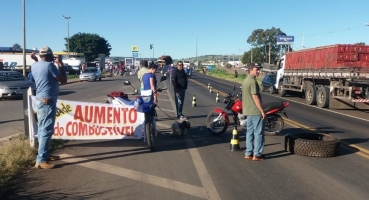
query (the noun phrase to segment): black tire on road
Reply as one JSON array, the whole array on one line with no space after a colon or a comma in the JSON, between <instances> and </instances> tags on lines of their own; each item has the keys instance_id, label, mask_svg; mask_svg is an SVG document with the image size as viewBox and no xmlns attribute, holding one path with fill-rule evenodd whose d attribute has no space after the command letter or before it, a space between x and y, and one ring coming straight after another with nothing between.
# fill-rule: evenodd
<instances>
[{"instance_id":1,"label":"black tire on road","mask_svg":"<svg viewBox=\"0 0 369 200\"><path fill-rule=\"evenodd\" d=\"M318 107L323 108L327 108L329 107L330 91L329 87L319 87L318 91L317 89L316 100Z\"/></svg>"},{"instance_id":2,"label":"black tire on road","mask_svg":"<svg viewBox=\"0 0 369 200\"><path fill-rule=\"evenodd\" d=\"M295 133L293 134L289 134L285 136L285 149L286 151L300 155L314 157L332 157L338 155L339 151L339 145L340 147L339 139L329 135L314 133Z\"/></svg>"},{"instance_id":3,"label":"black tire on road","mask_svg":"<svg viewBox=\"0 0 369 200\"><path fill-rule=\"evenodd\" d=\"M311 85L307 87L305 92L305 96L306 104L311 105L316 105L316 91L315 86Z\"/></svg>"},{"instance_id":4,"label":"black tire on road","mask_svg":"<svg viewBox=\"0 0 369 200\"><path fill-rule=\"evenodd\" d=\"M287 91L283 89L283 81L280 81L278 87L278 92L279 96L284 97L287 95Z\"/></svg>"},{"instance_id":5,"label":"black tire on road","mask_svg":"<svg viewBox=\"0 0 369 200\"><path fill-rule=\"evenodd\" d=\"M272 94L274 94L274 86L271 86L269 89L269 93Z\"/></svg>"}]
</instances>

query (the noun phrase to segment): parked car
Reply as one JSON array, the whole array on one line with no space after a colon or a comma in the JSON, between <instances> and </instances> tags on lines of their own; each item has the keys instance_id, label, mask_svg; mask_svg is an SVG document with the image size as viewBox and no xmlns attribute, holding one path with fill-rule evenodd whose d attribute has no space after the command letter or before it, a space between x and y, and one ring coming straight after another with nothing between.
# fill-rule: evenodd
<instances>
[{"instance_id":1,"label":"parked car","mask_svg":"<svg viewBox=\"0 0 369 200\"><path fill-rule=\"evenodd\" d=\"M79 75L81 71L81 69L79 65L73 65L75 66L68 65L69 76L70 75Z\"/></svg>"},{"instance_id":2,"label":"parked car","mask_svg":"<svg viewBox=\"0 0 369 200\"><path fill-rule=\"evenodd\" d=\"M98 80L101 81L102 77L101 70L99 68L95 67L87 67L86 69L82 70L80 75L79 76L80 81L94 81Z\"/></svg>"},{"instance_id":3,"label":"parked car","mask_svg":"<svg viewBox=\"0 0 369 200\"><path fill-rule=\"evenodd\" d=\"M263 79L261 84L260 87L261 92L268 91L271 93L274 93L275 89L274 90L274 86L276 79L276 74L267 74Z\"/></svg>"},{"instance_id":4,"label":"parked car","mask_svg":"<svg viewBox=\"0 0 369 200\"><path fill-rule=\"evenodd\" d=\"M17 97L22 97L23 93L30 87L32 87L34 91L35 89L34 84L33 84L25 77L20 73L16 71L0 71L0 99L6 98Z\"/></svg>"}]
</instances>

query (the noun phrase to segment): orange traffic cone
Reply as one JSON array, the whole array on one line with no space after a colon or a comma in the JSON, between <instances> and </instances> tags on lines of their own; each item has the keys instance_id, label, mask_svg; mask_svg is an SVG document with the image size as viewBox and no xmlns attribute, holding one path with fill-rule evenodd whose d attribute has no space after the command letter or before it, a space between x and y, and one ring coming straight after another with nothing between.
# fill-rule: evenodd
<instances>
[{"instance_id":1,"label":"orange traffic cone","mask_svg":"<svg viewBox=\"0 0 369 200\"><path fill-rule=\"evenodd\" d=\"M240 149L238 137L238 132L236 127L234 127L234 129L232 133L232 138L230 142L230 146L229 150L232 151L240 151Z\"/></svg>"}]
</instances>

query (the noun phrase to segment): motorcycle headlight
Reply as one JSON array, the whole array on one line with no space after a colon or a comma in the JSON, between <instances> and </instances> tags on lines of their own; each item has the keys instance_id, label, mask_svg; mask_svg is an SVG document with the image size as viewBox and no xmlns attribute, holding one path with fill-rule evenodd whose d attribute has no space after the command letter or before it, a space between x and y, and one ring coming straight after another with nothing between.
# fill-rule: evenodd
<instances>
[{"instance_id":1,"label":"motorcycle headlight","mask_svg":"<svg viewBox=\"0 0 369 200\"><path fill-rule=\"evenodd\" d=\"M142 98L143 102L147 103L150 102L151 98L151 96L142 96Z\"/></svg>"}]
</instances>

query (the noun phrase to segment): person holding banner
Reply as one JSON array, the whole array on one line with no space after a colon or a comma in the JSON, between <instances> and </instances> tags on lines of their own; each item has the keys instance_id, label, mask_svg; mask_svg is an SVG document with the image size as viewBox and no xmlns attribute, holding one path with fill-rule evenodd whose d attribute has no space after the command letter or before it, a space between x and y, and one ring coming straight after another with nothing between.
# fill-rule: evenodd
<instances>
[{"instance_id":1,"label":"person holding banner","mask_svg":"<svg viewBox=\"0 0 369 200\"><path fill-rule=\"evenodd\" d=\"M59 82L63 84L67 83L67 78L65 70L64 70L62 61L58 58L54 58L52 50L49 47L45 46L40 49L39 54L41 60L32 64L31 69L32 74L34 78L37 90L36 93L37 117L38 121L38 130L37 134L39 146L38 147L38 152L36 160L35 168L46 169L50 169L54 168L54 165L49 163L48 160L58 159L58 157L50 157L49 152L49 148L52 136L54 132L54 128L56 113L56 105L59 92ZM54 59L57 66L53 64Z\"/></svg>"}]
</instances>

